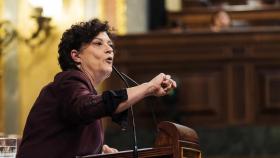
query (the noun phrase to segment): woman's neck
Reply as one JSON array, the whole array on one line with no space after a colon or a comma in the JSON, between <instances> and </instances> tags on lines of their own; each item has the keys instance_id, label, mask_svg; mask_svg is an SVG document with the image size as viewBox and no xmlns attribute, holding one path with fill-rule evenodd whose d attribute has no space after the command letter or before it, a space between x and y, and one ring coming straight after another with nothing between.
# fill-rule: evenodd
<instances>
[{"instance_id":1,"label":"woman's neck","mask_svg":"<svg viewBox=\"0 0 280 158\"><path fill-rule=\"evenodd\" d=\"M91 83L94 87L98 85L99 85L102 80L102 78L101 77L97 77L99 76L98 73L93 73L89 71L88 71L82 67L79 69L86 74L86 75L89 79Z\"/></svg>"}]
</instances>

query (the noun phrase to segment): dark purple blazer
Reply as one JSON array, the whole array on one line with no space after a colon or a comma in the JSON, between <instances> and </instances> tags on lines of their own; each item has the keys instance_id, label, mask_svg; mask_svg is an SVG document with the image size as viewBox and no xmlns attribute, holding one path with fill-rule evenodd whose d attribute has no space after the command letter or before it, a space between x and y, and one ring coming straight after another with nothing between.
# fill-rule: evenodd
<instances>
[{"instance_id":1,"label":"dark purple blazer","mask_svg":"<svg viewBox=\"0 0 280 158\"><path fill-rule=\"evenodd\" d=\"M82 72L78 70L69 70L58 73L55 77L54 81L50 83L42 89L28 116L20 146L17 154L17 158L72 158L78 155L84 155L100 153L103 143L103 131L100 118L107 116L112 116L115 121L125 126L127 115L127 111L117 115L112 115L119 104L119 103L127 99L127 94L126 90L112 91L106 91L101 94L103 95L98 95L87 76Z\"/></svg>"}]
</instances>

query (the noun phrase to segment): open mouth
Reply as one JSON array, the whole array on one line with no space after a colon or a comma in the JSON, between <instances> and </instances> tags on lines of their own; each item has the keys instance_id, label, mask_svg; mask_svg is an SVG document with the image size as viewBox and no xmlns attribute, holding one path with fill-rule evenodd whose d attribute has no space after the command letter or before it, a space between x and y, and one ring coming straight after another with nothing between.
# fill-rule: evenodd
<instances>
[{"instance_id":1,"label":"open mouth","mask_svg":"<svg viewBox=\"0 0 280 158\"><path fill-rule=\"evenodd\" d=\"M108 57L107 59L106 57L106 62L110 64L114 63L113 62L113 58L112 57Z\"/></svg>"}]
</instances>

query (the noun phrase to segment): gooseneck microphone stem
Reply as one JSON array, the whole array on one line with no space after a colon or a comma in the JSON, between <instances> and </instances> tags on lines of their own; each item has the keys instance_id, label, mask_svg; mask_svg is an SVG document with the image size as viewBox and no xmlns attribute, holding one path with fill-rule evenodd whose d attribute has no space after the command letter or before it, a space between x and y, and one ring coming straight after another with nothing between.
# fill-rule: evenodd
<instances>
[{"instance_id":1,"label":"gooseneck microphone stem","mask_svg":"<svg viewBox=\"0 0 280 158\"><path fill-rule=\"evenodd\" d=\"M125 74L121 72L121 74L132 82L135 86L139 85L137 82Z\"/></svg>"},{"instance_id":2,"label":"gooseneck microphone stem","mask_svg":"<svg viewBox=\"0 0 280 158\"><path fill-rule=\"evenodd\" d=\"M158 133L159 129L157 127L157 120L154 108L154 106L149 106L151 107L151 111L153 119L153 121L155 125L156 130ZM127 75L121 72L120 72L122 75L124 77L134 84L135 86L139 85L137 82ZM150 98L152 99L150 100L155 102L155 99L154 98ZM151 103L154 104L156 103Z\"/></svg>"},{"instance_id":3,"label":"gooseneck microphone stem","mask_svg":"<svg viewBox=\"0 0 280 158\"><path fill-rule=\"evenodd\" d=\"M151 107L151 111L153 119L153 121L155 125L155 126L157 133L159 129L157 127L157 121L155 112L154 107L155 106L149 106ZM124 77L134 84L135 86L139 85L137 82L127 75L121 72L119 72L123 75L121 76ZM152 100L155 101L157 100L151 98L151 102ZM154 102L153 104L155 104Z\"/></svg>"},{"instance_id":4,"label":"gooseneck microphone stem","mask_svg":"<svg viewBox=\"0 0 280 158\"><path fill-rule=\"evenodd\" d=\"M134 144L133 151L133 156L134 158L138 158L138 152L137 137L135 123L134 117L133 108L134 107L130 106L131 115L132 117L133 133L133 138L134 136L133 143L134 143L133 146ZM129 77L125 75L117 70L114 66L113 64L112 68L113 66L113 69L116 73L121 79L125 84L128 89L130 87L127 81L123 76L124 75L125 77ZM134 81L136 84L137 86L138 84ZM133 81L132 79L130 80Z\"/></svg>"}]
</instances>

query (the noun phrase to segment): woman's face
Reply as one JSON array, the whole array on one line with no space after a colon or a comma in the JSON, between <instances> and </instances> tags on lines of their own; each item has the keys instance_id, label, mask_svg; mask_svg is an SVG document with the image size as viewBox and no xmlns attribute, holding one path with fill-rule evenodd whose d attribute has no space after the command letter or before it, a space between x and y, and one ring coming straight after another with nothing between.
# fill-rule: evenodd
<instances>
[{"instance_id":1,"label":"woman's face","mask_svg":"<svg viewBox=\"0 0 280 158\"><path fill-rule=\"evenodd\" d=\"M114 55L113 48L112 49L113 44L111 40L106 32L101 32L88 44L83 45L80 50L79 52L80 62L80 69L88 75L96 82L98 83L103 80L110 76L112 69Z\"/></svg>"},{"instance_id":2,"label":"woman's face","mask_svg":"<svg viewBox=\"0 0 280 158\"><path fill-rule=\"evenodd\" d=\"M221 27L228 27L230 24L230 18L228 14L226 12L222 11L218 13L216 17L216 25L220 26Z\"/></svg>"}]
</instances>

